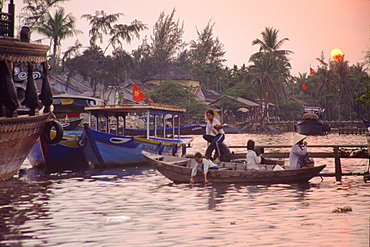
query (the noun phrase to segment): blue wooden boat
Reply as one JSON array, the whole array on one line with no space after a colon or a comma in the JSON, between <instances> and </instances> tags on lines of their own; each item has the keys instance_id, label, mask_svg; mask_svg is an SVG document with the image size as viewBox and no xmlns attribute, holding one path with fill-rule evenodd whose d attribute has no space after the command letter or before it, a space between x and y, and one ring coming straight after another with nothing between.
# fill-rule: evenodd
<instances>
[{"instance_id":1,"label":"blue wooden boat","mask_svg":"<svg viewBox=\"0 0 370 247\"><path fill-rule=\"evenodd\" d=\"M34 167L45 169L46 173L54 172L58 172L66 170L74 170L72 171L82 170L88 168L88 163L86 159L83 151L83 147L79 146L78 141L82 132L83 131L78 131L70 132L64 131L62 139L58 144L47 144L43 138L39 138L31 150L27 157L31 165ZM53 137L56 133L52 130L51 136Z\"/></svg>"},{"instance_id":2,"label":"blue wooden boat","mask_svg":"<svg viewBox=\"0 0 370 247\"><path fill-rule=\"evenodd\" d=\"M53 144L49 143L42 138L39 138L32 148L27 157L32 166L45 169L46 173L54 172L58 172L66 170L71 170L76 171L86 169L88 164L82 147L78 145L78 141L83 131L72 130L66 130L62 124L64 131L62 139L59 143ZM57 117L61 118L65 118L66 115L70 113L86 113L84 107L88 105L99 105L103 104L103 100L85 96L80 96L65 94L60 95L54 95L53 98L54 112ZM53 138L56 133L51 131L50 136ZM82 122L79 118L78 122Z\"/></svg>"},{"instance_id":3,"label":"blue wooden boat","mask_svg":"<svg viewBox=\"0 0 370 247\"><path fill-rule=\"evenodd\" d=\"M112 105L93 107L95 106L85 107L90 116L89 125L95 127L95 130L89 127L85 126L79 144L84 147L84 152L90 164L97 168L105 168L126 166L141 165L148 164L145 158L141 153L142 150L152 153L165 155L182 156L186 154L186 147L193 139L193 137L181 137L179 132L175 131L174 121L175 117L180 118L185 111L185 109L175 106L156 104L151 103L147 105ZM141 114L147 117L147 123L146 136L131 136L126 134L126 126L125 117L129 114ZM158 133L154 133L154 136L150 136L149 121L150 116L154 115L154 130L157 130L156 116L162 116L163 126L165 126L165 121L164 116L170 114L171 116L173 129L167 133L165 129L162 132L162 136L158 136ZM115 121L117 127L111 126L110 122L111 118L118 119L121 117L125 123L121 134L118 121ZM167 134L171 134L171 138L166 138Z\"/></svg>"}]
</instances>

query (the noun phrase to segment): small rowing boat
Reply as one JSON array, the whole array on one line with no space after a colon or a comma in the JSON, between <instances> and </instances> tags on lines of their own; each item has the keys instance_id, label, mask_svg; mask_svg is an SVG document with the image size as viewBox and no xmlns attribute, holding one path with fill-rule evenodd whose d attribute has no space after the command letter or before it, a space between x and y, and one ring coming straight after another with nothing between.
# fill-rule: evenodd
<instances>
[{"instance_id":1,"label":"small rowing boat","mask_svg":"<svg viewBox=\"0 0 370 247\"><path fill-rule=\"evenodd\" d=\"M274 184L283 183L285 184L306 182L315 176L319 175L326 165L309 168L286 170L276 170L272 169L262 170L246 170L244 164L239 162L221 162L218 166L219 170L210 169L208 172L208 181L215 183L235 183L258 184ZM176 183L185 183L189 182L192 169L195 164L195 160L188 158L182 158L171 156L167 156L150 153L142 151L142 155L147 159L147 161L163 175ZM204 178L202 170L200 168L199 170L194 178L194 183L199 183L204 182Z\"/></svg>"}]
</instances>

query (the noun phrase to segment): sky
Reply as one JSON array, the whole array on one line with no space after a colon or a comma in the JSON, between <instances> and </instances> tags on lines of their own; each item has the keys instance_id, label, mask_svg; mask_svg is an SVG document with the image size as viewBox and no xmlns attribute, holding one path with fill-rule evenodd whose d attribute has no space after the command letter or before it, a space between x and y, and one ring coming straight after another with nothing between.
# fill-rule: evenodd
<instances>
[{"instance_id":1,"label":"sky","mask_svg":"<svg viewBox=\"0 0 370 247\"><path fill-rule=\"evenodd\" d=\"M141 32L140 40L135 40L130 44L126 44L124 49L128 51L135 49L141 44L144 37L152 35L154 25L162 11L167 15L176 9L175 19L184 23L184 33L183 40L187 42L197 39L197 30L203 30L210 20L214 25L214 38L218 38L224 46L226 60L225 65L230 67L234 65L240 66L244 64L249 65L248 60L252 54L258 51L258 46L252 46L252 41L258 38L262 38L261 33L267 27L272 27L279 30L278 39L289 38L281 48L295 52L290 56L293 76L299 73L309 73L310 66L315 70L319 64L317 60L323 51L326 61L329 61L331 49L340 48L350 65L364 61L365 52L370 46L370 0L247 0L103 0L71 0L61 5L66 9L66 13L70 13L77 18L77 28L84 33L77 36L63 41L62 50L63 52L78 39L84 45L88 46L88 33L90 28L86 19L81 19L82 14L94 14L96 10L104 10L107 14L124 13L118 23L128 24L135 19L139 20L148 25L148 30ZM24 5L22 0L15 0L17 14ZM32 34L32 40L40 37L36 34Z\"/></svg>"}]
</instances>

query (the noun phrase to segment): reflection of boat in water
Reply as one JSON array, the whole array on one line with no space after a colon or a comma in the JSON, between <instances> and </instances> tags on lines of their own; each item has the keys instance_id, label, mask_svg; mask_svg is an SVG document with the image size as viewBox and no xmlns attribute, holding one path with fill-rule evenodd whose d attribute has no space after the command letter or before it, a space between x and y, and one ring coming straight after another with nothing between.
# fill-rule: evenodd
<instances>
[{"instance_id":1,"label":"reflection of boat in water","mask_svg":"<svg viewBox=\"0 0 370 247\"><path fill-rule=\"evenodd\" d=\"M50 110L52 93L50 84L47 75L48 71L46 62L49 46L29 43L29 29L25 27L22 28L20 40L14 38L14 17L15 13L8 13L0 12L0 22L1 26L0 33L0 62L0 147L1 151L0 160L0 180L4 180L12 177L17 173L38 137L42 132L50 117ZM41 93L38 95L35 78L42 80L42 84ZM39 98L44 106L43 113L39 111ZM43 69L35 75L35 65ZM9 10L15 8L12 0L9 6ZM20 68L27 68L21 72ZM25 105L20 106L20 102Z\"/></svg>"},{"instance_id":2,"label":"reflection of boat in water","mask_svg":"<svg viewBox=\"0 0 370 247\"><path fill-rule=\"evenodd\" d=\"M210 169L208 172L208 178L210 182L217 183L239 183L262 184L291 183L299 183L306 182L313 177L318 175L325 167L325 165L310 168L286 170L262 170L258 171L254 170L245 170L244 164L233 162L221 162L218 166L219 170ZM155 168L163 175L174 182L181 183L189 183L192 167L196 164L194 159L174 157L153 154L143 151L143 155L151 164ZM196 183L204 182L204 176L202 170L200 169L194 179Z\"/></svg>"},{"instance_id":3,"label":"reflection of boat in water","mask_svg":"<svg viewBox=\"0 0 370 247\"><path fill-rule=\"evenodd\" d=\"M174 117L179 118L185 111L185 109L175 106L162 105L153 103L146 105L123 105L91 106L85 108L91 116L95 116L95 126L95 130L85 126L80 141L80 145L84 147L84 152L91 164L95 167L101 167L105 168L123 166L143 165L147 163L141 152L143 150L157 154L174 155L185 155L186 151L186 146L194 139L191 137L180 137L173 126L171 133L172 138L165 138L166 134L162 137L149 135L149 128L147 128L147 132L145 136L130 136L125 133L126 125L125 120L126 115L135 113L138 114L146 114L148 126L149 124L150 115L154 115L154 126L156 126L156 116L161 116L164 124L164 116L170 113L173 125L174 127ZM116 128L113 129L109 127L109 122L115 117ZM122 131L118 127L119 123L118 118L123 118L124 124ZM91 117L89 120L91 126L93 121ZM103 119L105 124L98 123ZM97 131L101 130L105 132Z\"/></svg>"},{"instance_id":4,"label":"reflection of boat in water","mask_svg":"<svg viewBox=\"0 0 370 247\"><path fill-rule=\"evenodd\" d=\"M86 113L84 107L88 105L102 105L103 101L96 98L84 96L78 96L66 94L61 94L53 97L54 112L58 119L61 119L62 125L64 131L62 139L59 143L54 144L48 143L43 139L39 138L28 155L28 159L33 167L46 168L46 172L53 172L67 170L79 170L88 168L88 164L84 154L83 149L78 143L79 138L81 135L82 131L72 130L68 130L76 128L69 125L66 129L66 124L72 122L63 122L67 115L79 117L81 113ZM72 121L77 128L77 126L82 120L82 118ZM50 134L55 136L55 131Z\"/></svg>"},{"instance_id":5,"label":"reflection of boat in water","mask_svg":"<svg viewBox=\"0 0 370 247\"><path fill-rule=\"evenodd\" d=\"M298 133L305 135L323 135L327 134L330 130L330 125L322 120L324 111L326 109L324 109L317 107L303 107L303 111L302 118L297 122L295 126Z\"/></svg>"}]
</instances>

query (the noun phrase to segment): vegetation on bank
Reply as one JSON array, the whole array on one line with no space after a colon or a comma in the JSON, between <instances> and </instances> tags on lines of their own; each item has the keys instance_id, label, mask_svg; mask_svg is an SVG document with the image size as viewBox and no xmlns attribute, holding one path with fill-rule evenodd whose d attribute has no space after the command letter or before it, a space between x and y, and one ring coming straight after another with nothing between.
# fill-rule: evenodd
<instances>
[{"instance_id":1,"label":"vegetation on bank","mask_svg":"<svg viewBox=\"0 0 370 247\"><path fill-rule=\"evenodd\" d=\"M187 42L183 40L184 27L182 22L175 19L176 9L167 15L162 11L153 27L152 35L143 38L141 45L131 52L124 50L124 43L129 43L136 38L140 38L140 32L149 27L136 19L129 24L118 23L121 13L108 14L103 11L98 11L94 14L86 14L81 16L90 23L90 41L87 47L78 41L64 53L60 52L61 43L65 38L79 34L74 29L76 19L70 14L66 14L60 5L67 0L23 0L26 5L22 12L25 23L32 23L32 28L49 39L53 48L51 58L59 73L64 73L70 77L79 74L89 83L94 93L98 84L106 86L117 86L127 78L142 80L149 76L156 74L170 65L182 66L201 79L202 87L214 90L222 94L222 107L236 114L240 106L225 96L240 97L260 102L260 109L271 109L265 106L269 102L275 105L275 113L282 120L291 120L301 113L301 104L292 99L300 99L312 105L325 108L326 120L358 120L362 118L370 119L370 99L368 66L370 62L370 50L366 52L364 62L351 65L344 59L338 62L325 58L323 54L318 56L319 65L308 73L301 73L297 76L292 76L289 55L295 52L282 48L289 46L289 38L278 39L279 30L268 26L261 33L261 39L257 38L250 43L257 48L246 63L240 66L235 65L231 68L225 66L225 53L224 46L218 38L214 37L213 30L215 23L210 22L201 30L196 30L198 38ZM204 106L195 100L193 95L184 87L170 82L163 82L161 86L147 93L154 101L184 106L188 111L189 120L204 113ZM261 122L266 117L267 111L261 111L259 114ZM102 47L104 38L108 39L107 45ZM108 53L108 47L112 47L112 52Z\"/></svg>"}]
</instances>

